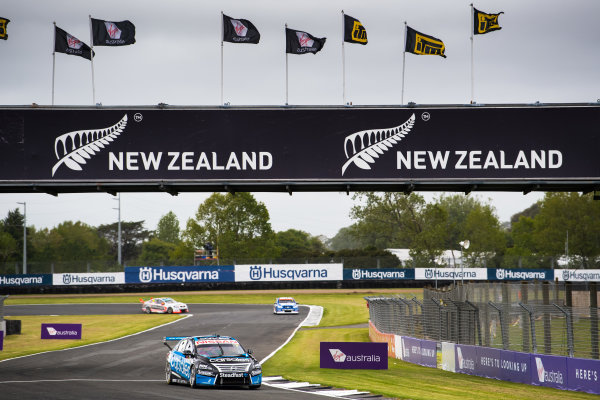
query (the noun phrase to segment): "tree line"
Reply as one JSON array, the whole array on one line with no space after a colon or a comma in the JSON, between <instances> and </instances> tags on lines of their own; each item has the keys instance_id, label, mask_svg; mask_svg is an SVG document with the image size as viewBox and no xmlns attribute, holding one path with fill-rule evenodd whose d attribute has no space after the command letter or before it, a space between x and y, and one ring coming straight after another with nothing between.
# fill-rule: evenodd
<instances>
[{"instance_id":1,"label":"tree line","mask_svg":"<svg viewBox=\"0 0 600 400\"><path fill-rule=\"evenodd\" d=\"M591 194L569 193L547 193L542 200L512 217L510 222L501 225L493 206L468 195L443 195L428 203L420 194L360 192L354 195L355 204L350 213L353 224L342 229L332 238L317 237L296 229L274 232L271 226L268 208L249 193L223 194L215 193L199 205L194 217L189 219L183 228L174 213L170 212L160 218L155 230L146 229L143 221L121 221L121 243L122 259L129 265L192 265L194 252L208 244L217 249L221 263L244 262L301 262L305 259L327 262L334 259L363 257L368 258L382 257L392 261L384 266L400 266L400 262L384 249L408 248L413 261L401 266L412 267L435 266L444 250L464 250L462 261L468 266L549 268L561 260L576 267L595 268L600 256L600 202L594 200ZM27 227L28 262L116 262L118 247L118 226L117 222L93 227L81 222L66 221L52 228ZM0 263L21 262L22 258L24 216L16 208L0 221ZM471 244L468 249L462 249L459 242L469 240Z\"/></svg>"}]
</instances>

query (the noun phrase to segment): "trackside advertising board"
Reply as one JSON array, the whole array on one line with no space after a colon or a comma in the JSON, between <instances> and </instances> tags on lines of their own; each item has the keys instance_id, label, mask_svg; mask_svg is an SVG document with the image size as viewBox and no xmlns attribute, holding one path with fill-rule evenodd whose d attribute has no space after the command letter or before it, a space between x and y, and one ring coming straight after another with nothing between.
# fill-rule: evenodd
<instances>
[{"instance_id":1,"label":"trackside advertising board","mask_svg":"<svg viewBox=\"0 0 600 400\"><path fill-rule=\"evenodd\" d=\"M234 277L233 266L208 267L204 266L172 267L160 266L162 267L125 267L125 283L175 283L198 282L234 282Z\"/></svg>"},{"instance_id":2,"label":"trackside advertising board","mask_svg":"<svg viewBox=\"0 0 600 400\"><path fill-rule=\"evenodd\" d=\"M488 270L484 268L415 268L415 280L488 280Z\"/></svg>"},{"instance_id":3,"label":"trackside advertising board","mask_svg":"<svg viewBox=\"0 0 600 400\"><path fill-rule=\"evenodd\" d=\"M600 269L564 269L560 270L554 270L555 276L559 281L572 282L596 282L600 281Z\"/></svg>"},{"instance_id":4,"label":"trackside advertising board","mask_svg":"<svg viewBox=\"0 0 600 400\"><path fill-rule=\"evenodd\" d=\"M330 263L326 264L276 264L254 265L235 265L235 282L265 281L320 281L343 280L343 264Z\"/></svg>"},{"instance_id":5,"label":"trackside advertising board","mask_svg":"<svg viewBox=\"0 0 600 400\"><path fill-rule=\"evenodd\" d=\"M515 281L526 281L531 280L550 281L554 281L554 270L544 269L507 269L497 268L499 269L490 268L488 271L488 280Z\"/></svg>"},{"instance_id":6,"label":"trackside advertising board","mask_svg":"<svg viewBox=\"0 0 600 400\"><path fill-rule=\"evenodd\" d=\"M48 285L52 285L53 281L51 274L20 274L18 275L0 275L0 287L5 286L33 286Z\"/></svg>"},{"instance_id":7,"label":"trackside advertising board","mask_svg":"<svg viewBox=\"0 0 600 400\"><path fill-rule=\"evenodd\" d=\"M53 323L42 323L41 328L41 339L81 339L82 331L82 324Z\"/></svg>"},{"instance_id":8,"label":"trackside advertising board","mask_svg":"<svg viewBox=\"0 0 600 400\"><path fill-rule=\"evenodd\" d=\"M3 130L0 145L0 191L19 190L39 191L42 184L59 192L63 189L95 192L105 185L112 187L167 189L170 184L178 191L214 191L216 185L247 185L273 191L273 185L295 188L339 190L348 184L373 190L390 188L390 184L462 189L468 186L536 185L556 187L596 187L600 181L600 165L597 154L600 142L596 127L600 125L600 108L597 104L535 106L353 107L216 107L176 108L136 107L0 108L0 124Z\"/></svg>"},{"instance_id":9,"label":"trackside advertising board","mask_svg":"<svg viewBox=\"0 0 600 400\"><path fill-rule=\"evenodd\" d=\"M69 273L53 274L53 285L58 286L92 285L125 284L125 272L117 272L115 273Z\"/></svg>"},{"instance_id":10,"label":"trackside advertising board","mask_svg":"<svg viewBox=\"0 0 600 400\"><path fill-rule=\"evenodd\" d=\"M354 268L345 268L343 271L344 280L414 280L414 269L394 269L390 268L386 269L376 269Z\"/></svg>"},{"instance_id":11,"label":"trackside advertising board","mask_svg":"<svg viewBox=\"0 0 600 400\"><path fill-rule=\"evenodd\" d=\"M388 347L387 343L366 342L320 342L320 368L347 369L388 369Z\"/></svg>"}]
</instances>

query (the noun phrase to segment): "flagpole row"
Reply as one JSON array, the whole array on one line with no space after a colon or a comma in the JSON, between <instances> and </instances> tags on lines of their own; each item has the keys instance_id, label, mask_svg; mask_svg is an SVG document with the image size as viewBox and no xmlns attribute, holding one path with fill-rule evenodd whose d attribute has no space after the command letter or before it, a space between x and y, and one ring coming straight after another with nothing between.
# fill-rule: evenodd
<instances>
[{"instance_id":1,"label":"flagpole row","mask_svg":"<svg viewBox=\"0 0 600 400\"><path fill-rule=\"evenodd\" d=\"M405 64L406 48L407 28L407 23L408 22L404 21L405 28L404 35L404 39L403 57L402 76L402 80L401 99L401 103L403 106L404 102L404 92L405 72Z\"/></svg>"},{"instance_id":2,"label":"flagpole row","mask_svg":"<svg viewBox=\"0 0 600 400\"><path fill-rule=\"evenodd\" d=\"M344 16L344 12L343 10L341 11L342 17L342 65L343 75L342 79L343 83L343 100L342 105L346 105L345 81L345 48L344 41L345 25Z\"/></svg>"},{"instance_id":3,"label":"flagpole row","mask_svg":"<svg viewBox=\"0 0 600 400\"><path fill-rule=\"evenodd\" d=\"M95 91L94 70L94 65L93 61L94 57L93 46L94 42L93 41L93 32L91 15L89 15L90 33L90 50L91 48L90 55L91 66L92 82L93 101L92 105L96 105L95 98Z\"/></svg>"},{"instance_id":4,"label":"flagpole row","mask_svg":"<svg viewBox=\"0 0 600 400\"><path fill-rule=\"evenodd\" d=\"M286 50L286 57L285 61L286 71L285 77L286 75L286 80L285 87L286 85L285 100L285 105L288 105L288 54ZM285 26L285 30L286 36L287 39L287 31L288 25L286 22Z\"/></svg>"},{"instance_id":5,"label":"flagpole row","mask_svg":"<svg viewBox=\"0 0 600 400\"><path fill-rule=\"evenodd\" d=\"M473 27L474 21L474 10L473 3L470 4L471 10L471 19L470 30L471 52L471 104L475 103L474 102L474 39L473 35L474 25Z\"/></svg>"},{"instance_id":6,"label":"flagpole row","mask_svg":"<svg viewBox=\"0 0 600 400\"><path fill-rule=\"evenodd\" d=\"M51 102L52 106L54 106L54 102L55 84L55 49L53 49L53 53L52 76L52 85ZM53 22L54 28L54 45L56 48L56 24L57 23Z\"/></svg>"},{"instance_id":7,"label":"flagpole row","mask_svg":"<svg viewBox=\"0 0 600 400\"><path fill-rule=\"evenodd\" d=\"M224 70L223 72L223 51L224 46L223 39L224 34L223 15L223 11L221 11L221 86L221 90L220 95L221 93L220 102L221 106L224 106L223 90Z\"/></svg>"}]
</instances>

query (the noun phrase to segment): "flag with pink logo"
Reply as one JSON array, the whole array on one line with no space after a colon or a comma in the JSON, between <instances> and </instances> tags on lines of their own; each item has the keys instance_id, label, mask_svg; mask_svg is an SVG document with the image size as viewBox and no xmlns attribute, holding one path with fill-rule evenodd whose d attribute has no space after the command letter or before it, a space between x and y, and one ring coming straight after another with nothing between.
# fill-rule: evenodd
<instances>
[{"instance_id":1,"label":"flag with pink logo","mask_svg":"<svg viewBox=\"0 0 600 400\"><path fill-rule=\"evenodd\" d=\"M223 14L223 41L235 43L251 43L255 44L259 43L260 38L260 34L256 27L249 20L243 19L235 19Z\"/></svg>"},{"instance_id":2,"label":"flag with pink logo","mask_svg":"<svg viewBox=\"0 0 600 400\"><path fill-rule=\"evenodd\" d=\"M93 45L96 46L120 46L134 44L135 42L135 25L128 20L117 22L106 21L92 18L91 21L92 25Z\"/></svg>"},{"instance_id":3,"label":"flag with pink logo","mask_svg":"<svg viewBox=\"0 0 600 400\"><path fill-rule=\"evenodd\" d=\"M286 53L297 54L305 54L310 53L314 54L320 51L325 44L326 38L317 38L306 32L292 29L286 28Z\"/></svg>"},{"instance_id":4,"label":"flag with pink logo","mask_svg":"<svg viewBox=\"0 0 600 400\"><path fill-rule=\"evenodd\" d=\"M55 52L64 53L70 55L74 55L79 56L91 60L92 54L91 48L87 45L74 36L68 33L59 27L55 26L55 43L54 50Z\"/></svg>"}]
</instances>

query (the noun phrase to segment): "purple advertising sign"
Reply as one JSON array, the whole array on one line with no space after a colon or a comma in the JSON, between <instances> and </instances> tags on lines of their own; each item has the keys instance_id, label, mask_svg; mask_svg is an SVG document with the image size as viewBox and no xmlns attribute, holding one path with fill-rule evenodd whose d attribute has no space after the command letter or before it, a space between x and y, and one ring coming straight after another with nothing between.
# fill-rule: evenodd
<instances>
[{"instance_id":1,"label":"purple advertising sign","mask_svg":"<svg viewBox=\"0 0 600 400\"><path fill-rule=\"evenodd\" d=\"M3 349L3 344L4 332L2 331L0 331L0 351L4 350Z\"/></svg>"},{"instance_id":2,"label":"purple advertising sign","mask_svg":"<svg viewBox=\"0 0 600 400\"><path fill-rule=\"evenodd\" d=\"M320 342L320 368L347 369L388 369L388 343L368 342Z\"/></svg>"},{"instance_id":3,"label":"purple advertising sign","mask_svg":"<svg viewBox=\"0 0 600 400\"><path fill-rule=\"evenodd\" d=\"M573 358L567 358L568 378L568 385L570 390L583 391L591 393L600 394L600 360L596 360Z\"/></svg>"},{"instance_id":4,"label":"purple advertising sign","mask_svg":"<svg viewBox=\"0 0 600 400\"><path fill-rule=\"evenodd\" d=\"M536 369L531 374L531 383L535 385L552 387L562 389L568 389L567 357L545 355L531 354L531 367Z\"/></svg>"},{"instance_id":5,"label":"purple advertising sign","mask_svg":"<svg viewBox=\"0 0 600 400\"><path fill-rule=\"evenodd\" d=\"M81 339L82 331L82 324L74 324L52 323L42 323L41 328L41 339Z\"/></svg>"},{"instance_id":6,"label":"purple advertising sign","mask_svg":"<svg viewBox=\"0 0 600 400\"><path fill-rule=\"evenodd\" d=\"M402 336L401 338L402 342L402 350L403 348L402 360L405 361L429 367L436 368L437 366L437 342L433 341L425 340Z\"/></svg>"},{"instance_id":7,"label":"purple advertising sign","mask_svg":"<svg viewBox=\"0 0 600 400\"><path fill-rule=\"evenodd\" d=\"M478 364L477 360L478 356L477 352L478 348L477 346L463 345L458 345L458 343L455 347L455 360L456 366L455 371L457 372L474 375L478 375L476 371Z\"/></svg>"},{"instance_id":8,"label":"purple advertising sign","mask_svg":"<svg viewBox=\"0 0 600 400\"><path fill-rule=\"evenodd\" d=\"M531 383L530 354L492 348L482 347L477 347L477 358L475 374L479 376L520 383Z\"/></svg>"},{"instance_id":9,"label":"purple advertising sign","mask_svg":"<svg viewBox=\"0 0 600 400\"><path fill-rule=\"evenodd\" d=\"M428 340L421 340L421 365L434 368L437 368L437 342Z\"/></svg>"}]
</instances>

